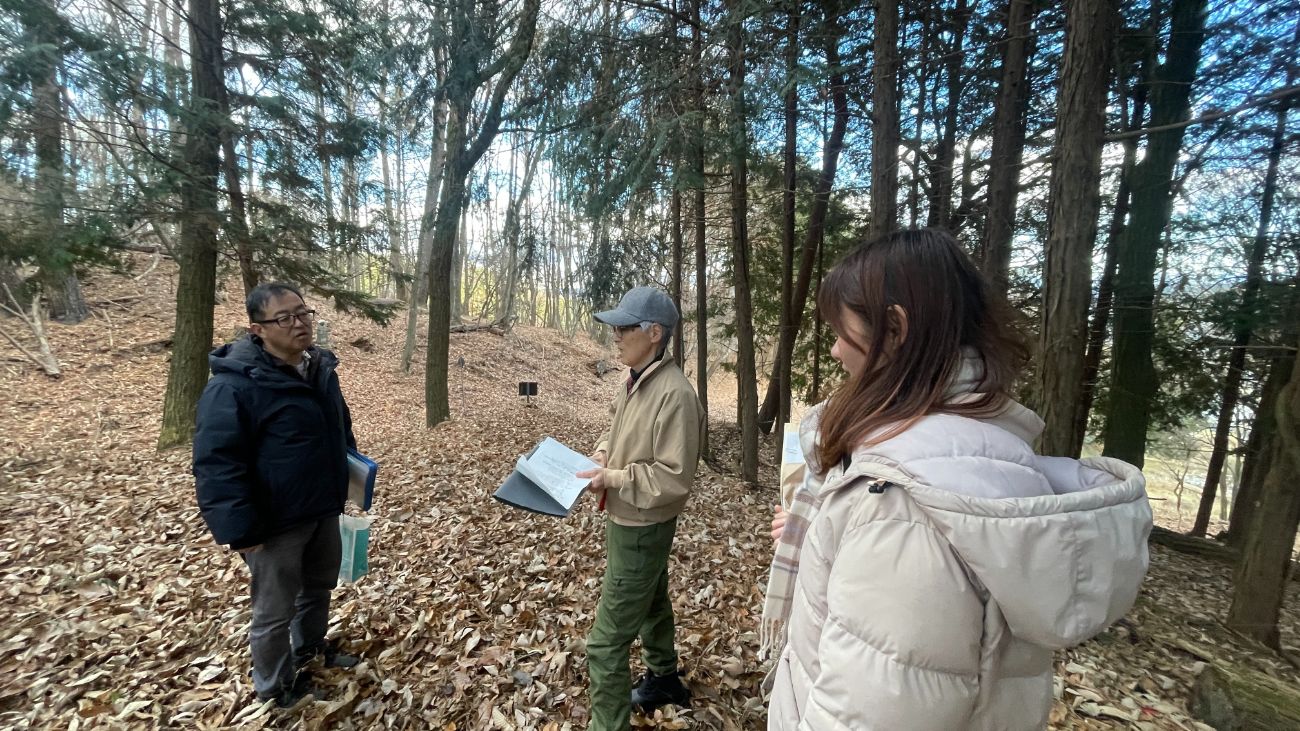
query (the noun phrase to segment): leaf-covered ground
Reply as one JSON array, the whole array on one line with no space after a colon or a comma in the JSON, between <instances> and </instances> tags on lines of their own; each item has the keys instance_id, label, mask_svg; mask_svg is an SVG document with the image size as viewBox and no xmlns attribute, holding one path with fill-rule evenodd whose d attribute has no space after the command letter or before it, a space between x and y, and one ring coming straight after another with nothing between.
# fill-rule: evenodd
<instances>
[{"instance_id":1,"label":"leaf-covered ground","mask_svg":"<svg viewBox=\"0 0 1300 731\"><path fill-rule=\"evenodd\" d=\"M241 561L213 544L195 508L188 452L154 450L166 373L175 281L165 267L141 282L122 276L97 276L87 287L97 318L75 327L51 326L53 346L65 367L62 381L48 381L11 348L0 353L0 728L292 728L581 729L586 722L584 638L596 604L602 567L602 516L589 506L563 521L502 507L489 497L519 455L545 434L585 449L601 431L620 373L596 378L594 362L612 356L585 338L525 327L504 338L488 334L453 335L451 393L453 420L431 431L423 427L423 369L404 375L397 366L402 333L341 315L330 318L341 376L361 446L382 464L371 537L371 574L336 591L331 631L365 659L356 669L317 671L328 697L284 713L254 701L247 671L247 573ZM689 711L635 722L660 728L755 729L765 725L755 627L770 550L766 527L774 489L747 489L726 469L736 461L734 431L724 420L735 408L722 402L713 412L718 471L702 465L694 497L680 525L671 568L679 647L697 700ZM1198 729L1188 712L1191 685L1204 662L1232 660L1295 681L1292 667L1232 637L1219 625L1229 594L1227 568L1156 548L1143 598L1124 623L1059 658L1052 729ZM244 320L237 295L217 306L217 335L224 339ZM519 380L540 381L542 394L529 409L515 396ZM1299 624L1293 600L1285 616L1284 642L1294 644Z\"/></svg>"}]
</instances>

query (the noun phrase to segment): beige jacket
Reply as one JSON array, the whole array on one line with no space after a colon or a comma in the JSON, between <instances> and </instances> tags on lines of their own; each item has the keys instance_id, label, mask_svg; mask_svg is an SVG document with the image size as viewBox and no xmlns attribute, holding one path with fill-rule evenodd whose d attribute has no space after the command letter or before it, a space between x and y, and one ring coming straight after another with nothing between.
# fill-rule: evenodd
<instances>
[{"instance_id":1,"label":"beige jacket","mask_svg":"<svg viewBox=\"0 0 1300 731\"><path fill-rule=\"evenodd\" d=\"M646 526L670 520L682 511L688 499L699 458L705 424L704 412L691 385L671 358L666 357L649 366L629 391L622 388L611 406L611 425L599 440L595 451L606 451L606 509L616 523L629 526Z\"/></svg>"},{"instance_id":2,"label":"beige jacket","mask_svg":"<svg viewBox=\"0 0 1300 731\"><path fill-rule=\"evenodd\" d=\"M837 465L821 480L811 475L808 488L824 493L823 505L810 525L801 551L786 645L776 667L769 711L769 729L788 731L1038 731L1045 727L1052 697L1052 652L1088 639L1120 617L1133 605L1148 564L1147 540L1152 518L1140 471L1114 459L1071 460L1036 456L1030 446L1043 424L1032 412L1014 403L998 418L979 420L943 414L928 415L900 436L856 452L847 470ZM811 459L818 411L805 420L800 439ZM895 483L878 494L859 487L868 476Z\"/></svg>"}]
</instances>

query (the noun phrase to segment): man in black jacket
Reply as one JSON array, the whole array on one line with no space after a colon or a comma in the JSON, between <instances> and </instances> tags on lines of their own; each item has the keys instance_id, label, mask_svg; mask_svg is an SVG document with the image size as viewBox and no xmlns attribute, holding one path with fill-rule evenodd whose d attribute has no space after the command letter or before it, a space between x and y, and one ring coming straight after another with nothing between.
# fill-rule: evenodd
<instances>
[{"instance_id":1,"label":"man in black jacket","mask_svg":"<svg viewBox=\"0 0 1300 731\"><path fill-rule=\"evenodd\" d=\"M332 352L312 346L313 314L295 287L281 283L261 284L248 294L249 336L215 349L209 357L212 375L199 402L193 451L193 464L199 508L217 543L238 552L250 569L252 604L250 635L254 688L260 699L273 699L282 707L290 707L315 690L297 670L321 652L327 665L349 668L359 660L326 644L330 595L337 582L341 558L338 518L343 510L348 485L347 448L355 448L350 417L335 371L338 361Z\"/></svg>"}]
</instances>

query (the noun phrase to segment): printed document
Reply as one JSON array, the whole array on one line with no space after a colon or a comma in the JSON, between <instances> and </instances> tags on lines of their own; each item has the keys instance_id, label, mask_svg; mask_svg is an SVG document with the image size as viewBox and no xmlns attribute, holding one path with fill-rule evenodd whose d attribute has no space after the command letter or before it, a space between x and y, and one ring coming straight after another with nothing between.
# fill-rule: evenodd
<instances>
[{"instance_id":1,"label":"printed document","mask_svg":"<svg viewBox=\"0 0 1300 731\"><path fill-rule=\"evenodd\" d=\"M516 467L517 471L535 484L566 509L571 509L591 480L575 477L578 472L600 467L585 455L579 453L550 437L546 437L529 456L519 458Z\"/></svg>"}]
</instances>

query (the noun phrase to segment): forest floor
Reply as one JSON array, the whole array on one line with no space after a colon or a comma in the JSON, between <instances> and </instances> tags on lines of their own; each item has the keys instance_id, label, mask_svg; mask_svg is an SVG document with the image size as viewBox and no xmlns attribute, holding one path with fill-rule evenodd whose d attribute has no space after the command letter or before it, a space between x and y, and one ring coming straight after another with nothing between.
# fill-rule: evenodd
<instances>
[{"instance_id":1,"label":"forest floor","mask_svg":"<svg viewBox=\"0 0 1300 731\"><path fill-rule=\"evenodd\" d=\"M397 364L403 331L340 315L330 317L342 381L361 448L382 464L371 532L370 574L336 591L331 631L365 659L357 668L319 673L328 697L284 713L254 701L247 671L247 573L239 559L213 544L195 506L188 450L156 451L174 305L174 270L164 266L141 281L117 274L92 277L85 288L96 318L74 327L50 325L52 345L64 367L61 381L44 378L9 345L0 346L0 602L0 728L288 728L581 729L587 718L584 641L598 599L602 568L602 516L588 505L563 521L500 506L490 496L520 454L546 434L583 449L601 432L620 374L595 375L594 364L613 355L583 337L523 326L504 338L483 332L451 336L451 389L452 420L430 431L423 426L423 368L404 375ZM756 626L771 548L766 529L776 488L748 489L728 468L736 462L736 431L719 416L734 412L721 388L714 395L715 468L702 464L694 497L681 523L670 570L681 654L696 698L690 710L635 723L663 729L757 729L765 727ZM1189 715L1191 687L1206 662L1234 662L1296 683L1294 668L1222 628L1230 591L1229 567L1155 548L1143 595L1127 619L1081 647L1059 653L1052 729L1205 729ZM237 296L217 307L216 337L226 340L245 319ZM1283 644L1297 645L1300 607L1293 594L1284 615ZM539 381L542 393L528 409L515 394L520 380ZM763 484L775 485L775 467L764 461Z\"/></svg>"}]
</instances>

